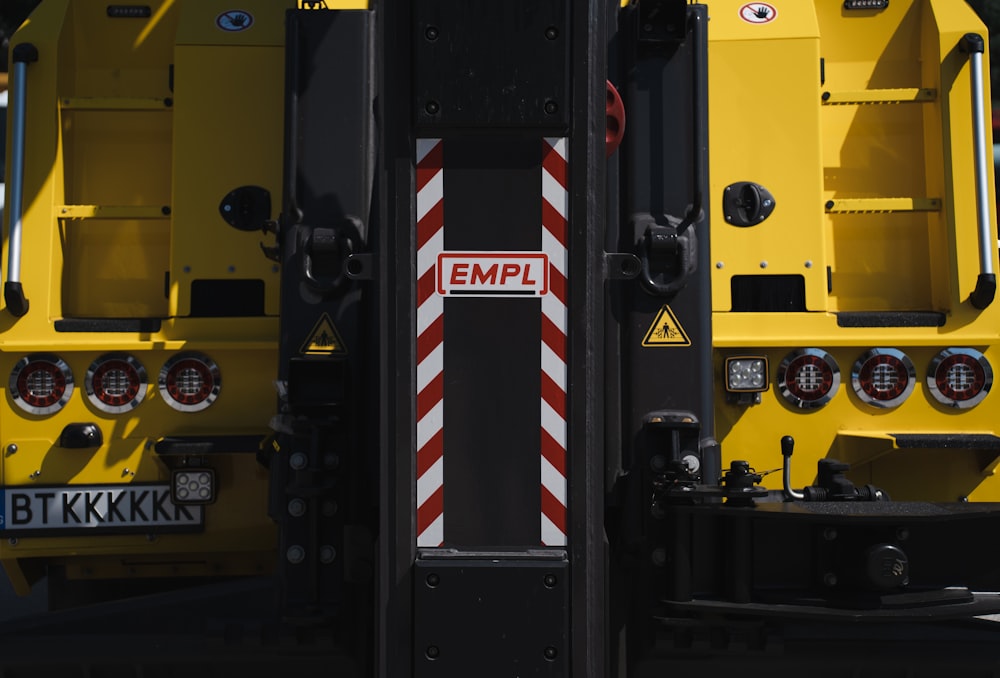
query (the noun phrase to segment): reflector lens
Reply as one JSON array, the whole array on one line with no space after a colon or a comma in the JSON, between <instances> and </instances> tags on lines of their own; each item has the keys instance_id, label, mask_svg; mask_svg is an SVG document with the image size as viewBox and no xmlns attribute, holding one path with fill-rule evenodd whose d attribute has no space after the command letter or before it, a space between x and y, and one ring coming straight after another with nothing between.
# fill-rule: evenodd
<instances>
[{"instance_id":1,"label":"reflector lens","mask_svg":"<svg viewBox=\"0 0 1000 678\"><path fill-rule=\"evenodd\" d=\"M867 352L856 361L852 370L852 384L856 393L862 401L875 407L886 408L898 406L912 393L916 382L916 373L911 360L900 351L890 348L877 348Z\"/></svg>"},{"instance_id":2,"label":"reflector lens","mask_svg":"<svg viewBox=\"0 0 1000 678\"><path fill-rule=\"evenodd\" d=\"M778 376L778 387L783 397L794 406L801 409L814 409L825 405L837 391L840 381L840 371L835 359L824 351L810 348L797 350L786 356L779 367Z\"/></svg>"},{"instance_id":3,"label":"reflector lens","mask_svg":"<svg viewBox=\"0 0 1000 678\"><path fill-rule=\"evenodd\" d=\"M132 356L125 354L107 354L99 358L89 366L85 381L85 386L89 400L100 410L111 413L118 413L130 411L139 405L145 397L148 383L145 368Z\"/></svg>"},{"instance_id":4,"label":"reflector lens","mask_svg":"<svg viewBox=\"0 0 1000 678\"><path fill-rule=\"evenodd\" d=\"M726 358L727 390L734 392L758 392L767 390L768 386L767 367L767 358L762 356L747 356Z\"/></svg>"},{"instance_id":5,"label":"reflector lens","mask_svg":"<svg viewBox=\"0 0 1000 678\"><path fill-rule=\"evenodd\" d=\"M938 354L932 362L927 379L929 389L934 398L944 405L963 409L975 406L985 398L992 385L993 376L991 366L983 354L976 350L963 348L949 348Z\"/></svg>"},{"instance_id":6,"label":"reflector lens","mask_svg":"<svg viewBox=\"0 0 1000 678\"><path fill-rule=\"evenodd\" d=\"M68 402L73 390L73 379L71 371L66 363L57 356L50 354L37 354L21 358L12 371L9 382L9 391L14 402L25 411L34 414L42 415L56 413Z\"/></svg>"},{"instance_id":7,"label":"reflector lens","mask_svg":"<svg viewBox=\"0 0 1000 678\"><path fill-rule=\"evenodd\" d=\"M203 410L213 403L217 397L221 386L220 372L217 365L205 355L194 353L185 353L172 357L161 369L158 381L159 390L165 402L172 407L180 411L190 412Z\"/></svg>"}]
</instances>

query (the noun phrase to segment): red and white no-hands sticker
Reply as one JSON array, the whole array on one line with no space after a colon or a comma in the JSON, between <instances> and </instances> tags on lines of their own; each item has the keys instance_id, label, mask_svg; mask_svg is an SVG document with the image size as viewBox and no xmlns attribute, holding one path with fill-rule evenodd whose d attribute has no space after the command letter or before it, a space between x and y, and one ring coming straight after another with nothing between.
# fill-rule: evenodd
<instances>
[{"instance_id":1,"label":"red and white no-hands sticker","mask_svg":"<svg viewBox=\"0 0 1000 678\"><path fill-rule=\"evenodd\" d=\"M765 2L754 2L743 5L739 11L740 18L749 23L754 24L764 24L773 21L777 16L777 9L772 5Z\"/></svg>"},{"instance_id":2,"label":"red and white no-hands sticker","mask_svg":"<svg viewBox=\"0 0 1000 678\"><path fill-rule=\"evenodd\" d=\"M442 295L485 296L543 296L548 293L549 281L548 275L549 265L547 254L540 252L441 252L437 260L437 292Z\"/></svg>"}]
</instances>

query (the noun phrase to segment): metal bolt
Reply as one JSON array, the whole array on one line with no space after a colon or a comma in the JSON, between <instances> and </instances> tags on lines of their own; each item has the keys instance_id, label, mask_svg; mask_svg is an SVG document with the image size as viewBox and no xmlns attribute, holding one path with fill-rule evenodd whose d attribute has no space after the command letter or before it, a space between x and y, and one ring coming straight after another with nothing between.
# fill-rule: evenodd
<instances>
[{"instance_id":1,"label":"metal bolt","mask_svg":"<svg viewBox=\"0 0 1000 678\"><path fill-rule=\"evenodd\" d=\"M832 527L824 528L823 537L826 541L832 541L837 539L838 534L836 529Z\"/></svg>"},{"instance_id":2,"label":"metal bolt","mask_svg":"<svg viewBox=\"0 0 1000 678\"><path fill-rule=\"evenodd\" d=\"M8 539L8 544L13 547L13 546L17 546L18 542L18 540L16 537L12 537Z\"/></svg>"},{"instance_id":3,"label":"metal bolt","mask_svg":"<svg viewBox=\"0 0 1000 678\"><path fill-rule=\"evenodd\" d=\"M298 564L304 561L305 557L305 550L302 546L294 545L287 549L286 553L286 557L289 562L293 564Z\"/></svg>"},{"instance_id":4,"label":"metal bolt","mask_svg":"<svg viewBox=\"0 0 1000 678\"><path fill-rule=\"evenodd\" d=\"M544 103L544 110L546 114L552 115L557 113L559 107L557 102L550 100Z\"/></svg>"},{"instance_id":5,"label":"metal bolt","mask_svg":"<svg viewBox=\"0 0 1000 678\"><path fill-rule=\"evenodd\" d=\"M811 260L807 260L804 265L807 269L811 269L813 267L813 263Z\"/></svg>"},{"instance_id":6,"label":"metal bolt","mask_svg":"<svg viewBox=\"0 0 1000 678\"><path fill-rule=\"evenodd\" d=\"M147 534L146 533L145 538L147 542L152 543L157 541L157 536L154 534Z\"/></svg>"},{"instance_id":7,"label":"metal bolt","mask_svg":"<svg viewBox=\"0 0 1000 678\"><path fill-rule=\"evenodd\" d=\"M768 264L769 263L765 260L760 262L760 268L765 269L763 268L767 268Z\"/></svg>"},{"instance_id":8,"label":"metal bolt","mask_svg":"<svg viewBox=\"0 0 1000 678\"><path fill-rule=\"evenodd\" d=\"M555 660L558 653L555 647L549 646L544 649L543 654L546 660L551 661Z\"/></svg>"},{"instance_id":9,"label":"metal bolt","mask_svg":"<svg viewBox=\"0 0 1000 678\"><path fill-rule=\"evenodd\" d=\"M715 263L715 265L717 269L721 269L724 268L724 263L721 261Z\"/></svg>"},{"instance_id":10,"label":"metal bolt","mask_svg":"<svg viewBox=\"0 0 1000 678\"><path fill-rule=\"evenodd\" d=\"M31 475L30 473L30 478L34 479L38 478L41 474L41 470L35 470Z\"/></svg>"},{"instance_id":11,"label":"metal bolt","mask_svg":"<svg viewBox=\"0 0 1000 678\"><path fill-rule=\"evenodd\" d=\"M551 26L545 29L545 35L546 39L550 40L554 40L558 37L559 33L558 28Z\"/></svg>"},{"instance_id":12,"label":"metal bolt","mask_svg":"<svg viewBox=\"0 0 1000 678\"><path fill-rule=\"evenodd\" d=\"M962 503L968 503L970 499L966 496L959 496L958 501Z\"/></svg>"},{"instance_id":13,"label":"metal bolt","mask_svg":"<svg viewBox=\"0 0 1000 678\"><path fill-rule=\"evenodd\" d=\"M188 273L192 272L191 271L191 267L189 265L185 265L183 268L183 272Z\"/></svg>"},{"instance_id":14,"label":"metal bolt","mask_svg":"<svg viewBox=\"0 0 1000 678\"><path fill-rule=\"evenodd\" d=\"M319 554L320 562L323 564L330 564L336 559L337 551L332 545L324 545L320 547Z\"/></svg>"},{"instance_id":15,"label":"metal bolt","mask_svg":"<svg viewBox=\"0 0 1000 678\"><path fill-rule=\"evenodd\" d=\"M909 533L908 529L901 527L896 530L896 534L897 540L902 541L906 541L909 537Z\"/></svg>"},{"instance_id":16,"label":"metal bolt","mask_svg":"<svg viewBox=\"0 0 1000 678\"><path fill-rule=\"evenodd\" d=\"M227 271L231 273L235 272L236 269L235 266L231 265L229 267L228 265Z\"/></svg>"},{"instance_id":17,"label":"metal bolt","mask_svg":"<svg viewBox=\"0 0 1000 678\"><path fill-rule=\"evenodd\" d=\"M557 583L557 578L554 574L546 574L543 578L543 582L546 588L554 588Z\"/></svg>"},{"instance_id":18,"label":"metal bolt","mask_svg":"<svg viewBox=\"0 0 1000 678\"><path fill-rule=\"evenodd\" d=\"M439 35L439 29L434 26L428 26L425 31L425 38L429 41L434 41L438 39Z\"/></svg>"},{"instance_id":19,"label":"metal bolt","mask_svg":"<svg viewBox=\"0 0 1000 678\"><path fill-rule=\"evenodd\" d=\"M429 645L425 651L425 655L428 659L432 660L437 659L440 655L440 649L434 645Z\"/></svg>"},{"instance_id":20,"label":"metal bolt","mask_svg":"<svg viewBox=\"0 0 1000 678\"><path fill-rule=\"evenodd\" d=\"M663 567L667 562L667 558L666 549L662 547L658 547L652 551L651 558L654 565L658 567Z\"/></svg>"},{"instance_id":21,"label":"metal bolt","mask_svg":"<svg viewBox=\"0 0 1000 678\"><path fill-rule=\"evenodd\" d=\"M427 575L425 580L428 587L431 588L436 588L440 583L440 578L438 574L434 573L431 573Z\"/></svg>"},{"instance_id":22,"label":"metal bolt","mask_svg":"<svg viewBox=\"0 0 1000 678\"><path fill-rule=\"evenodd\" d=\"M323 456L324 465L329 468L334 469L339 466L339 456L334 453L328 453Z\"/></svg>"},{"instance_id":23,"label":"metal bolt","mask_svg":"<svg viewBox=\"0 0 1000 678\"><path fill-rule=\"evenodd\" d=\"M428 101L425 105L425 110L427 114L431 115L435 115L440 111L440 106L437 101Z\"/></svg>"},{"instance_id":24,"label":"metal bolt","mask_svg":"<svg viewBox=\"0 0 1000 678\"><path fill-rule=\"evenodd\" d=\"M18 450L18 446L16 444L12 443L7 446L6 451L7 456L15 454Z\"/></svg>"},{"instance_id":25,"label":"metal bolt","mask_svg":"<svg viewBox=\"0 0 1000 678\"><path fill-rule=\"evenodd\" d=\"M223 208L225 212L229 212L232 211L232 206L228 203L224 205Z\"/></svg>"},{"instance_id":26,"label":"metal bolt","mask_svg":"<svg viewBox=\"0 0 1000 678\"><path fill-rule=\"evenodd\" d=\"M321 509L321 512L324 517L333 517L337 513L338 507L336 501L332 500L328 500L323 502Z\"/></svg>"},{"instance_id":27,"label":"metal bolt","mask_svg":"<svg viewBox=\"0 0 1000 678\"><path fill-rule=\"evenodd\" d=\"M300 498L293 498L288 503L288 508L287 506L288 513L294 517L300 517L306 513L307 507L306 501Z\"/></svg>"},{"instance_id":28,"label":"metal bolt","mask_svg":"<svg viewBox=\"0 0 1000 678\"><path fill-rule=\"evenodd\" d=\"M303 453L299 452L291 455L289 459L289 465L294 470L302 470L307 466L308 460L307 456Z\"/></svg>"},{"instance_id":29,"label":"metal bolt","mask_svg":"<svg viewBox=\"0 0 1000 678\"><path fill-rule=\"evenodd\" d=\"M824 584L828 587L834 587L837 583L837 577L835 573L831 572L825 573L823 578Z\"/></svg>"}]
</instances>

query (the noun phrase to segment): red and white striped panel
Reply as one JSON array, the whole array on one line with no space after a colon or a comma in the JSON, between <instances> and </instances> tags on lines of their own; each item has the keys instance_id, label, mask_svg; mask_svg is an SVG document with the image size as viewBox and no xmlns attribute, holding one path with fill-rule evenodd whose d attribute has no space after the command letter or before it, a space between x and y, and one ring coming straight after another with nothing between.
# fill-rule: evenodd
<instances>
[{"instance_id":1,"label":"red and white striped panel","mask_svg":"<svg viewBox=\"0 0 1000 678\"><path fill-rule=\"evenodd\" d=\"M567 344L568 321L567 300L568 251L568 146L566 138L545 138L543 142L542 183L542 250L548 257L550 269L550 291L541 300L541 543L548 546L560 546L567 544L567 482L566 477L567 445Z\"/></svg>"},{"instance_id":2,"label":"red and white striped panel","mask_svg":"<svg viewBox=\"0 0 1000 678\"><path fill-rule=\"evenodd\" d=\"M441 139L418 139L416 143L416 235L417 239L416 384L416 471L417 547L438 547L444 539L443 471L443 383L444 328L443 297L435 293L435 277L437 256L444 250L443 192L443 145Z\"/></svg>"}]
</instances>

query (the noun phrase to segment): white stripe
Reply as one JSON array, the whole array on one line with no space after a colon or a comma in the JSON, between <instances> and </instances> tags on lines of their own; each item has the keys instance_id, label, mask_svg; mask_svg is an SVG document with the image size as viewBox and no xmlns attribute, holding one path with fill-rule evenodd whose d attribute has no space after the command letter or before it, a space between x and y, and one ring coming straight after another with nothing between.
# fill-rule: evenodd
<instances>
[{"instance_id":1,"label":"white stripe","mask_svg":"<svg viewBox=\"0 0 1000 678\"><path fill-rule=\"evenodd\" d=\"M567 334L568 324L567 311L566 307L555 295L550 293L542 297L542 312L564 335Z\"/></svg>"},{"instance_id":2,"label":"white stripe","mask_svg":"<svg viewBox=\"0 0 1000 678\"><path fill-rule=\"evenodd\" d=\"M547 202L565 219L568 215L568 193L551 174L543 170L542 175L542 193L543 199Z\"/></svg>"},{"instance_id":3,"label":"white stripe","mask_svg":"<svg viewBox=\"0 0 1000 678\"><path fill-rule=\"evenodd\" d=\"M417 326L416 331L418 337L439 317L443 314L443 298L436 294L432 294L424 303L420 305L417 311Z\"/></svg>"},{"instance_id":4,"label":"white stripe","mask_svg":"<svg viewBox=\"0 0 1000 678\"><path fill-rule=\"evenodd\" d=\"M417 537L417 547L438 547L443 541L443 512Z\"/></svg>"},{"instance_id":5,"label":"white stripe","mask_svg":"<svg viewBox=\"0 0 1000 678\"><path fill-rule=\"evenodd\" d=\"M434 147L441 143L441 139L435 138L420 138L416 140L416 159L418 165Z\"/></svg>"},{"instance_id":6,"label":"white stripe","mask_svg":"<svg viewBox=\"0 0 1000 678\"><path fill-rule=\"evenodd\" d=\"M417 449L421 450L435 434L443 428L443 398L431 408L417 423Z\"/></svg>"},{"instance_id":7,"label":"white stripe","mask_svg":"<svg viewBox=\"0 0 1000 678\"><path fill-rule=\"evenodd\" d=\"M433 379L443 371L443 341L431 351L417 366L417 379L416 392L419 395Z\"/></svg>"},{"instance_id":8,"label":"white stripe","mask_svg":"<svg viewBox=\"0 0 1000 678\"><path fill-rule=\"evenodd\" d=\"M442 252L444 248L444 229L443 226L417 251L417 281L424 275L424 273L436 264L438 254Z\"/></svg>"},{"instance_id":9,"label":"white stripe","mask_svg":"<svg viewBox=\"0 0 1000 678\"><path fill-rule=\"evenodd\" d=\"M541 346L541 369L551 380L565 392L567 381L567 366L553 350L546 344L542 341Z\"/></svg>"},{"instance_id":10,"label":"white stripe","mask_svg":"<svg viewBox=\"0 0 1000 678\"><path fill-rule=\"evenodd\" d=\"M568 158L567 149L567 137L547 137L543 139L565 162Z\"/></svg>"},{"instance_id":11,"label":"white stripe","mask_svg":"<svg viewBox=\"0 0 1000 678\"><path fill-rule=\"evenodd\" d=\"M561 505L566 506L567 502L566 495L566 479L543 455L541 458L541 485L547 489L558 500Z\"/></svg>"},{"instance_id":12,"label":"white stripe","mask_svg":"<svg viewBox=\"0 0 1000 678\"><path fill-rule=\"evenodd\" d=\"M543 399L541 402L541 428L547 432L556 442L561 448L566 449L567 444L566 437L566 423L559 414L548 405Z\"/></svg>"},{"instance_id":13,"label":"white stripe","mask_svg":"<svg viewBox=\"0 0 1000 678\"><path fill-rule=\"evenodd\" d=\"M443 485L443 464L444 460L442 456L417 479L417 506L419 507L423 505L437 489Z\"/></svg>"},{"instance_id":14,"label":"white stripe","mask_svg":"<svg viewBox=\"0 0 1000 678\"><path fill-rule=\"evenodd\" d=\"M541 515L541 543L546 546L564 546L567 542L566 535L549 520L543 512Z\"/></svg>"},{"instance_id":15,"label":"white stripe","mask_svg":"<svg viewBox=\"0 0 1000 678\"><path fill-rule=\"evenodd\" d=\"M443 170L438 170L433 176L417 194L417 222L423 219L429 211L441 201L443 197Z\"/></svg>"},{"instance_id":16,"label":"white stripe","mask_svg":"<svg viewBox=\"0 0 1000 678\"><path fill-rule=\"evenodd\" d=\"M542 242L541 251L547 255L550 262L565 278L567 275L567 270L568 254L566 250L556 237L546 228L542 227Z\"/></svg>"}]
</instances>

